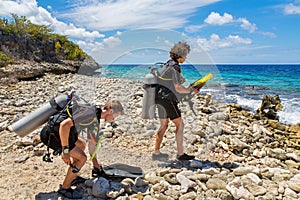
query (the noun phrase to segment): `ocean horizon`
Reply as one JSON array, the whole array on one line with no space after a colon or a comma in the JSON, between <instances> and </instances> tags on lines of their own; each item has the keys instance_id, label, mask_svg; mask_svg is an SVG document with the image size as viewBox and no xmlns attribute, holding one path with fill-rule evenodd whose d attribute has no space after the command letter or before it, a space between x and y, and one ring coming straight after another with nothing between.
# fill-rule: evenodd
<instances>
[{"instance_id":1,"label":"ocean horizon","mask_svg":"<svg viewBox=\"0 0 300 200\"><path fill-rule=\"evenodd\" d=\"M201 89L198 95L204 95L207 93L211 93L214 100L216 100L222 103L236 103L253 112L260 107L262 97L264 94L273 95L278 94L281 100L283 106L283 110L278 112L280 122L286 124L295 124L300 123L300 69L300 64L218 64L214 65L210 64L193 65L189 64L182 64L182 72L183 76L186 80L183 85L187 86L191 83L209 73L213 73L214 77ZM138 81L143 81L146 74L150 71L149 67L153 67L153 65L147 64L112 64L110 65L104 65L98 70L96 70L96 74L104 78L117 78ZM161 66L157 65L159 71Z\"/></svg>"}]
</instances>

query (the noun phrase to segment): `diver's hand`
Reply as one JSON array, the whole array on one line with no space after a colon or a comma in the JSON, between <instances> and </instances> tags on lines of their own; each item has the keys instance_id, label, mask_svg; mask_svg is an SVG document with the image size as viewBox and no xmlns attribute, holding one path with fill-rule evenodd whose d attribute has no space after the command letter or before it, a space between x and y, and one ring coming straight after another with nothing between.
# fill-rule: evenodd
<instances>
[{"instance_id":1,"label":"diver's hand","mask_svg":"<svg viewBox=\"0 0 300 200\"><path fill-rule=\"evenodd\" d=\"M195 94L196 94L200 91L198 89L194 89L193 92Z\"/></svg>"},{"instance_id":2,"label":"diver's hand","mask_svg":"<svg viewBox=\"0 0 300 200\"><path fill-rule=\"evenodd\" d=\"M62 153L61 155L62 159L64 162L65 163L68 165L72 164L71 163L70 157L70 153Z\"/></svg>"},{"instance_id":3,"label":"diver's hand","mask_svg":"<svg viewBox=\"0 0 300 200\"><path fill-rule=\"evenodd\" d=\"M189 87L190 94L197 94L199 91L197 88Z\"/></svg>"}]
</instances>

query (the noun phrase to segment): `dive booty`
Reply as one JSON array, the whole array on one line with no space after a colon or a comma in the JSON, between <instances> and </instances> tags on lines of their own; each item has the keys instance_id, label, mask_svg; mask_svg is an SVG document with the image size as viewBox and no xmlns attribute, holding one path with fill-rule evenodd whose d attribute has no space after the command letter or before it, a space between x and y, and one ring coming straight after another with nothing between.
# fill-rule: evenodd
<instances>
[{"instance_id":1,"label":"dive booty","mask_svg":"<svg viewBox=\"0 0 300 200\"><path fill-rule=\"evenodd\" d=\"M48 121L50 116L54 114L60 110L65 107L70 99L67 95L63 96L59 96L53 99L36 110L14 123L10 126L8 128L11 132L15 132L18 136L23 137L27 135Z\"/></svg>"}]
</instances>

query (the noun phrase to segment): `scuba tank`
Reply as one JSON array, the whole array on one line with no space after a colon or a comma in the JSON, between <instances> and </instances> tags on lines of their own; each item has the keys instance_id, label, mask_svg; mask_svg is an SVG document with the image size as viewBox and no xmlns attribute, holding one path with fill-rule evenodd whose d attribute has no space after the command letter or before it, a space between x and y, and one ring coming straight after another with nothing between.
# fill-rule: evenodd
<instances>
[{"instance_id":1,"label":"scuba tank","mask_svg":"<svg viewBox=\"0 0 300 200\"><path fill-rule=\"evenodd\" d=\"M69 97L69 95L65 95L59 96L55 98L54 97L47 103L41 106L41 107L14 123L10 126L8 128L11 132L15 132L18 136L23 137L27 135L31 132L38 128L40 126L48 121L50 116L63 109L72 98L72 97L73 92Z\"/></svg>"},{"instance_id":2,"label":"scuba tank","mask_svg":"<svg viewBox=\"0 0 300 200\"><path fill-rule=\"evenodd\" d=\"M149 67L150 69L150 73L146 74L146 75L144 79L144 87L143 85L144 90L143 99L142 114L142 118L145 119L151 119L155 118L155 108L156 108L155 104L155 100L157 84L157 68L155 67Z\"/></svg>"}]
</instances>

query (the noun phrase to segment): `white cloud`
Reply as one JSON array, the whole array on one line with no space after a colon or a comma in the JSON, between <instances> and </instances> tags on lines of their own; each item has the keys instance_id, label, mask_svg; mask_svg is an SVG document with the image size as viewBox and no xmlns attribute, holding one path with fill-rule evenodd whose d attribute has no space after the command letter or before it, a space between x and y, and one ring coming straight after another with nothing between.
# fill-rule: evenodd
<instances>
[{"instance_id":1,"label":"white cloud","mask_svg":"<svg viewBox=\"0 0 300 200\"><path fill-rule=\"evenodd\" d=\"M216 25L220 26L231 23L241 23L241 28L246 30L252 33L257 29L256 25L249 22L246 18L242 18L234 19L234 17L230 14L226 13L225 12L223 16L216 12L211 12L209 16L204 20L205 23L211 25Z\"/></svg>"},{"instance_id":2,"label":"white cloud","mask_svg":"<svg viewBox=\"0 0 300 200\"><path fill-rule=\"evenodd\" d=\"M108 0L95 3L94 1L86 2L81 6L71 9L61 16L74 20L76 23L83 24L90 29L105 31L119 29L133 29L156 28L161 28L170 29L183 27L186 23L189 17L195 12L197 8L219 1L220 0L189 0L171 1L149 0L113 0L115 1Z\"/></svg>"},{"instance_id":3,"label":"white cloud","mask_svg":"<svg viewBox=\"0 0 300 200\"><path fill-rule=\"evenodd\" d=\"M57 33L64 35L70 36L73 38L77 38L89 40L93 40L96 38L102 38L105 36L97 31L88 31L84 28L78 28L74 25L72 24L68 24L61 22L60 22L55 19L51 25L49 26L52 27L53 27Z\"/></svg>"},{"instance_id":4,"label":"white cloud","mask_svg":"<svg viewBox=\"0 0 300 200\"><path fill-rule=\"evenodd\" d=\"M111 36L109 37L104 39L103 42L104 44L110 46L108 47L113 48L120 45L122 42L118 37L115 37Z\"/></svg>"},{"instance_id":5,"label":"white cloud","mask_svg":"<svg viewBox=\"0 0 300 200\"><path fill-rule=\"evenodd\" d=\"M121 31L117 31L116 34L117 36L121 36L122 34L122 32Z\"/></svg>"},{"instance_id":6,"label":"white cloud","mask_svg":"<svg viewBox=\"0 0 300 200\"><path fill-rule=\"evenodd\" d=\"M297 6L291 3L284 6L284 13L290 15L296 14L300 14L300 6Z\"/></svg>"},{"instance_id":7,"label":"white cloud","mask_svg":"<svg viewBox=\"0 0 300 200\"><path fill-rule=\"evenodd\" d=\"M260 34L271 38L276 38L277 37L276 34L275 34L271 32L260 32Z\"/></svg>"},{"instance_id":8,"label":"white cloud","mask_svg":"<svg viewBox=\"0 0 300 200\"><path fill-rule=\"evenodd\" d=\"M22 0L18 1L8 0L1 0L0 3L0 15L5 16L10 16L12 12L13 13L16 14L23 16L33 15L37 13L37 4L35 0Z\"/></svg>"},{"instance_id":9,"label":"white cloud","mask_svg":"<svg viewBox=\"0 0 300 200\"><path fill-rule=\"evenodd\" d=\"M199 24L201 25L191 25L186 27L185 30L186 31L191 33L196 32L205 27L205 25L203 24Z\"/></svg>"},{"instance_id":10,"label":"white cloud","mask_svg":"<svg viewBox=\"0 0 300 200\"><path fill-rule=\"evenodd\" d=\"M242 44L251 44L252 42L252 40L248 38L242 38L236 35L232 36L234 35L230 35L224 39L228 41L232 44L231 46Z\"/></svg>"},{"instance_id":11,"label":"white cloud","mask_svg":"<svg viewBox=\"0 0 300 200\"><path fill-rule=\"evenodd\" d=\"M240 18L235 21L240 22L241 22L241 25L240 26L244 29L250 32L251 33L253 33L257 28L255 24L250 23L247 19L243 18Z\"/></svg>"},{"instance_id":12,"label":"white cloud","mask_svg":"<svg viewBox=\"0 0 300 200\"><path fill-rule=\"evenodd\" d=\"M229 14L225 13L224 14L222 17L219 13L213 12L209 13L211 14L203 21L207 23L207 24L216 25L222 25L234 22L233 20L233 16Z\"/></svg>"},{"instance_id":13,"label":"white cloud","mask_svg":"<svg viewBox=\"0 0 300 200\"><path fill-rule=\"evenodd\" d=\"M92 54L97 54L104 51L104 47L103 43L95 42L88 42L81 40L77 41L75 41L79 46Z\"/></svg>"},{"instance_id":14,"label":"white cloud","mask_svg":"<svg viewBox=\"0 0 300 200\"><path fill-rule=\"evenodd\" d=\"M230 35L223 39L221 39L219 35L215 34L212 34L209 39L199 37L197 40L198 45L199 45L206 51L210 51L216 49L224 48L228 47L232 47L237 46L243 44L247 44L247 45L252 43L252 40L248 38L241 38L240 36L234 35Z\"/></svg>"},{"instance_id":15,"label":"white cloud","mask_svg":"<svg viewBox=\"0 0 300 200\"><path fill-rule=\"evenodd\" d=\"M89 31L84 28L79 28L71 24L67 24L63 22L59 21L54 17L45 9L37 5L36 0L21 0L17 1L9 0L4 0L6 1L0 0L0 16L11 16L11 13L16 14L19 16L26 16L32 23L49 26L52 30L59 34L66 35L75 38L84 38L88 40L93 40L96 38L101 38L105 36L97 31Z\"/></svg>"}]
</instances>

